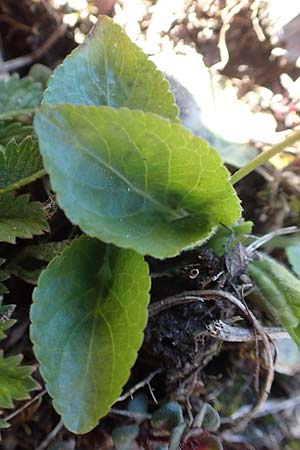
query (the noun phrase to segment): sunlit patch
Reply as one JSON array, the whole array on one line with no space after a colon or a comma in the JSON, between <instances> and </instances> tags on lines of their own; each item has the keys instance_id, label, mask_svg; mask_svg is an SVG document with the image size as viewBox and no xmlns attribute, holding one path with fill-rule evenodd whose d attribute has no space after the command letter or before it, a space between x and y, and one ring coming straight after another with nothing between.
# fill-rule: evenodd
<instances>
[{"instance_id":1,"label":"sunlit patch","mask_svg":"<svg viewBox=\"0 0 300 450\"><path fill-rule=\"evenodd\" d=\"M79 11L80 11L87 8L88 4L87 0L53 0L53 3L55 7L59 7L63 6L67 4L73 9Z\"/></svg>"},{"instance_id":2,"label":"sunlit patch","mask_svg":"<svg viewBox=\"0 0 300 450\"><path fill-rule=\"evenodd\" d=\"M76 43L81 44L84 42L85 36L79 29L76 29L74 32L74 39Z\"/></svg>"},{"instance_id":3,"label":"sunlit patch","mask_svg":"<svg viewBox=\"0 0 300 450\"><path fill-rule=\"evenodd\" d=\"M63 18L63 22L71 27L74 27L78 20L78 13L73 13L69 14L65 14Z\"/></svg>"}]
</instances>

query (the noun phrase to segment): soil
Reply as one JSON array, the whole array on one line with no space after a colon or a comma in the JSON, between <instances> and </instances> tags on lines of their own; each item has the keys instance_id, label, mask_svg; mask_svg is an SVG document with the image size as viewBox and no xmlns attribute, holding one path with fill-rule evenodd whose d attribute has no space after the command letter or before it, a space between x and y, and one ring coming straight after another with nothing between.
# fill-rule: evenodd
<instances>
[{"instance_id":1,"label":"soil","mask_svg":"<svg viewBox=\"0 0 300 450\"><path fill-rule=\"evenodd\" d=\"M242 409L259 401L259 392L268 369L262 356L263 348L260 342L229 343L213 338L207 331L207 326L216 321L239 322L246 326L250 326L238 309L224 300L175 305L151 315L151 305L184 292L207 290L218 290L239 296L243 302L243 290L248 281L245 277L247 257L242 246L237 245L220 256L204 246L164 261L148 258L152 280L150 318L145 333L145 340L124 392L133 387L158 369L157 375L141 390L147 398L150 413L171 399L180 402L188 419L196 415L204 401L213 404L224 420L219 431L211 434L221 440L225 450L290 450L300 448L300 401L281 411L271 409L261 416L256 415L248 426L239 429L232 419L234 413L240 414L241 420L246 414ZM226 38L228 60L221 71L239 88L240 98L249 99L258 85L281 98L277 103L255 104L253 110L270 112L277 119L277 131L286 130L299 122L299 98L293 98L281 84L280 74L285 73L295 80L300 74L296 61L274 56L274 30L261 20L260 27L265 39L260 39L253 21L253 1L248 1L236 11L229 23ZM128 410L128 401L116 404L116 409L103 419L95 430L83 436L75 436L61 426L53 433L60 419L53 409L49 397L45 395L11 419L12 426L2 433L3 450L62 449L92 450L113 448L111 433L118 426L134 423L134 418L123 416L119 410ZM254 221L254 233L260 235L285 226L300 225L299 149L294 149L287 161L276 165L267 164L263 171L255 172L237 185L237 192L242 201L245 219ZM226 16L224 11L231 2L223 0L185 0L181 5L176 1L168 27L157 31L153 38L158 49L170 44L179 52L182 45L188 45L203 55L206 65L211 66L220 62L218 44ZM4 61L35 53L45 40L61 25L64 15L75 11L68 5L54 8L50 1L14 0L1 0L0 5L0 47ZM30 305L33 286L14 276L9 281L10 292L4 301L17 305L15 315L17 323L8 333L3 347L7 353L22 353L26 363L36 364L28 334ZM86 14L82 14L74 25L68 26L56 42L41 55L37 61L53 68L76 46L77 35L88 33L98 12L99 2L90 2ZM162 1L147 0L140 9L136 8L136 17L128 12L128 2L119 0L113 10L109 1L102 7L124 25L133 24L138 30L136 37L137 42L147 42L149 31L156 18L156 8L161 7ZM300 378L298 372L292 377L277 372L270 396L271 400L296 398L300 393ZM51 217L51 240L59 241L78 234L79 230L71 225L61 211L54 206ZM155 442L168 442L168 431L157 437L148 420L140 422L140 435L134 449L155 449ZM182 450L214 449L213 444L202 437L189 438ZM48 202L48 189L39 181L31 189L32 199ZM250 308L264 325L270 325L269 318L256 307L254 297ZM14 249L8 244L1 247L1 258L13 255ZM27 75L29 66L19 66L18 71L21 76ZM27 402L15 402L16 410ZM42 385L42 380L37 370L34 375ZM278 257L283 260L284 254L277 250ZM263 8L256 13L263 15Z\"/></svg>"}]
</instances>

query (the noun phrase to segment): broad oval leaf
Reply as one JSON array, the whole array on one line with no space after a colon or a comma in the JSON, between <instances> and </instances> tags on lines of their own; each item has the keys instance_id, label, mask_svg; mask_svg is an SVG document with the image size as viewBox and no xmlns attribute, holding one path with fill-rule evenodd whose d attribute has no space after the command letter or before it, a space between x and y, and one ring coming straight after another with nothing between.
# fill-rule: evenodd
<instances>
[{"instance_id":1,"label":"broad oval leaf","mask_svg":"<svg viewBox=\"0 0 300 450\"><path fill-rule=\"evenodd\" d=\"M220 156L204 141L196 137L180 125L151 113L129 110L125 108L114 109L107 107L88 107L65 105L43 105L35 120L35 128L40 140L40 149L60 206L74 224L78 224L86 234L125 248L132 248L138 252L160 258L176 255L183 249L207 239L215 226L221 223L229 227L240 217L240 203L229 180L229 173L223 165Z\"/></svg>"},{"instance_id":2,"label":"broad oval leaf","mask_svg":"<svg viewBox=\"0 0 300 450\"><path fill-rule=\"evenodd\" d=\"M116 108L124 106L133 109L139 109L152 112L176 121L178 115L178 111L173 94L169 91L169 84L158 69L136 45L131 42L128 36L124 33L119 25L113 23L109 17L102 17L82 46L72 52L56 70L50 79L47 91L45 92L44 99L46 103L70 103L76 105L93 105L97 106L106 105Z\"/></svg>"},{"instance_id":3,"label":"broad oval leaf","mask_svg":"<svg viewBox=\"0 0 300 450\"><path fill-rule=\"evenodd\" d=\"M265 254L259 254L259 259L251 262L248 266L248 271L251 278L255 283L259 293L269 311L281 324L287 330L298 346L300 346L300 280L291 273L290 271L277 261Z\"/></svg>"},{"instance_id":4,"label":"broad oval leaf","mask_svg":"<svg viewBox=\"0 0 300 450\"><path fill-rule=\"evenodd\" d=\"M31 338L34 344L35 353L41 365L41 372L47 384L47 388L53 399L55 409L60 413L66 426L75 433L85 433L97 425L99 419L105 415L118 396L129 375L130 369L135 361L143 336L143 330L146 325L150 283L148 268L141 255L129 250L124 250L104 244L95 239L83 237L73 242L60 256L54 259L42 274L33 295L34 302L31 309Z\"/></svg>"}]
</instances>

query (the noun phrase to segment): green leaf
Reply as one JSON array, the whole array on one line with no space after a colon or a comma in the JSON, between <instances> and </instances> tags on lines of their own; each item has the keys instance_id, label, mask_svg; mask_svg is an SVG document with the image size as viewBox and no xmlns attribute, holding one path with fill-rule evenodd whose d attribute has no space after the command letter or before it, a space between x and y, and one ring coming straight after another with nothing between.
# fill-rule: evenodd
<instances>
[{"instance_id":1,"label":"green leaf","mask_svg":"<svg viewBox=\"0 0 300 450\"><path fill-rule=\"evenodd\" d=\"M291 245L286 248L286 252L288 259L289 262L292 267L293 271L299 276L300 276L300 238L297 243L296 241L295 244Z\"/></svg>"},{"instance_id":2,"label":"green leaf","mask_svg":"<svg viewBox=\"0 0 300 450\"><path fill-rule=\"evenodd\" d=\"M274 259L264 254L259 254L259 259L251 262L248 266L248 271L251 278L255 283L261 298L271 313L281 324L287 330L298 346L300 346L300 280L293 275L288 269Z\"/></svg>"},{"instance_id":3,"label":"green leaf","mask_svg":"<svg viewBox=\"0 0 300 450\"><path fill-rule=\"evenodd\" d=\"M182 409L178 402L172 401L165 404L157 410L154 413L151 420L151 424L154 428L171 430L178 425L183 422L183 414Z\"/></svg>"},{"instance_id":4,"label":"green leaf","mask_svg":"<svg viewBox=\"0 0 300 450\"><path fill-rule=\"evenodd\" d=\"M49 262L56 256L62 253L66 246L70 245L71 241L67 240L64 240L59 242L50 242L38 245L31 245L23 247L17 254L15 257L8 262L5 269L8 274L12 274L24 280L25 282L36 285L39 276L47 264Z\"/></svg>"},{"instance_id":5,"label":"green leaf","mask_svg":"<svg viewBox=\"0 0 300 450\"><path fill-rule=\"evenodd\" d=\"M181 423L175 427L173 429L170 433L170 440L168 448L168 450L177 450L180 448L180 444L183 437L186 433L188 429L188 426L186 422Z\"/></svg>"},{"instance_id":6,"label":"green leaf","mask_svg":"<svg viewBox=\"0 0 300 450\"><path fill-rule=\"evenodd\" d=\"M44 88L46 88L49 79L52 73L52 71L48 66L38 63L34 63L31 67L29 71L29 76L35 81L40 83L43 87Z\"/></svg>"},{"instance_id":7,"label":"green leaf","mask_svg":"<svg viewBox=\"0 0 300 450\"><path fill-rule=\"evenodd\" d=\"M223 165L220 156L204 141L194 136L182 126L153 114L139 111L131 111L126 108L114 109L107 107L88 107L65 105L44 105L36 116L35 125L46 170L50 175L52 185L57 194L58 203L73 223L79 225L84 232L93 237L160 258L175 255L183 249L207 239L220 222L230 227L240 217L240 203L229 180L229 173Z\"/></svg>"},{"instance_id":8,"label":"green leaf","mask_svg":"<svg viewBox=\"0 0 300 450\"><path fill-rule=\"evenodd\" d=\"M48 224L45 218L43 210L41 206L38 202L29 202L30 195L23 195L15 198L12 194L4 194L0 196L0 241L11 243L15 243L17 237L22 238L30 238L35 234L41 234L45 231L49 230Z\"/></svg>"},{"instance_id":9,"label":"green leaf","mask_svg":"<svg viewBox=\"0 0 300 450\"><path fill-rule=\"evenodd\" d=\"M41 365L41 373L46 381L48 390L53 399L55 408L61 415L66 426L72 431L78 433L85 433L97 425L99 419L107 413L110 407L120 394L122 386L125 384L143 338L143 330L146 324L150 282L147 265L140 254L106 245L95 239L83 237L75 241L59 256L54 259L40 277L38 286L33 293L34 303L31 309L31 338L34 344L35 353Z\"/></svg>"},{"instance_id":10,"label":"green leaf","mask_svg":"<svg viewBox=\"0 0 300 450\"><path fill-rule=\"evenodd\" d=\"M31 375L35 367L27 366L20 366L22 359L22 355L12 356L4 358L2 352L0 352L0 407L5 408L13 408L13 400L22 400L28 398L29 391L36 389L39 387L38 383L33 379Z\"/></svg>"},{"instance_id":11,"label":"green leaf","mask_svg":"<svg viewBox=\"0 0 300 450\"><path fill-rule=\"evenodd\" d=\"M3 146L4 148L12 138L17 142L15 143L20 143L24 138L33 133L33 129L32 126L22 124L22 123L10 121L2 121L0 124L0 149L1 151Z\"/></svg>"},{"instance_id":12,"label":"green leaf","mask_svg":"<svg viewBox=\"0 0 300 450\"><path fill-rule=\"evenodd\" d=\"M4 331L11 327L15 322L15 320L11 319L12 314L15 308L15 305L2 305L2 299L0 296L0 340L4 339L5 337Z\"/></svg>"},{"instance_id":13,"label":"green leaf","mask_svg":"<svg viewBox=\"0 0 300 450\"><path fill-rule=\"evenodd\" d=\"M253 107L241 96L240 89L232 79L220 74L218 70L212 70L208 67L195 49L183 54L162 49L159 54L150 57L168 77L178 105L180 110L180 117L184 126L198 136L208 141L211 146L217 150L225 162L238 167L242 167L257 155L257 150L252 142L278 142L278 137L276 131L277 123L275 117L269 113L253 111Z\"/></svg>"},{"instance_id":14,"label":"green leaf","mask_svg":"<svg viewBox=\"0 0 300 450\"><path fill-rule=\"evenodd\" d=\"M42 86L38 83L34 82L30 77L19 79L19 75L15 74L7 79L0 79L0 120L4 117L8 118L12 115L16 115L17 112L22 113L23 110L32 109L38 107L41 101L42 95Z\"/></svg>"},{"instance_id":15,"label":"green leaf","mask_svg":"<svg viewBox=\"0 0 300 450\"><path fill-rule=\"evenodd\" d=\"M251 234L253 226L253 222L249 221L242 221L229 228L227 228L221 225L217 229L215 234L211 237L207 243L207 246L214 250L214 251L218 256L222 256L231 249L239 242L243 242L245 239L247 234Z\"/></svg>"},{"instance_id":16,"label":"green leaf","mask_svg":"<svg viewBox=\"0 0 300 450\"><path fill-rule=\"evenodd\" d=\"M35 368L30 366L20 366L22 359L22 355L12 356L4 358L2 350L0 352L0 408L9 408L13 407L13 400L22 400L28 398L28 392L39 387L38 383L32 378L31 374ZM4 331L13 325L16 321L10 318L16 305L2 305L2 300L0 297L0 341L5 337ZM2 424L0 419L0 428L4 427L5 423Z\"/></svg>"},{"instance_id":17,"label":"green leaf","mask_svg":"<svg viewBox=\"0 0 300 450\"><path fill-rule=\"evenodd\" d=\"M49 81L48 88L44 96L45 103L70 103L76 105L107 105L115 108L124 107L152 112L176 121L178 114L178 110L173 95L169 90L169 85L162 74L138 47L130 41L119 25L115 24L107 17L102 17L92 32L87 38L84 44L77 49L65 59L63 65L59 66Z\"/></svg>"},{"instance_id":18,"label":"green leaf","mask_svg":"<svg viewBox=\"0 0 300 450\"><path fill-rule=\"evenodd\" d=\"M0 429L4 429L9 428L10 424L5 420L6 419L0 418Z\"/></svg>"},{"instance_id":19,"label":"green leaf","mask_svg":"<svg viewBox=\"0 0 300 450\"><path fill-rule=\"evenodd\" d=\"M10 276L7 272L7 271L0 269L0 296L1 296L6 293L8 293L8 288L2 282L7 280ZM0 258L0 267L3 265L6 260L2 258ZM1 306L0 307L0 317L1 317ZM0 322L1 322L1 318L0 318ZM1 301L0 304L1 305Z\"/></svg>"},{"instance_id":20,"label":"green leaf","mask_svg":"<svg viewBox=\"0 0 300 450\"><path fill-rule=\"evenodd\" d=\"M42 171L43 174L43 165L38 146L37 140L32 138L32 136L27 136L21 143L17 143L15 140L11 140L7 145L3 153L0 152L0 193L2 191L15 190L31 182L40 177Z\"/></svg>"},{"instance_id":21,"label":"green leaf","mask_svg":"<svg viewBox=\"0 0 300 450\"><path fill-rule=\"evenodd\" d=\"M194 427L203 429L203 430L211 432L216 432L219 428L221 424L221 422L220 417L218 413L210 404L206 403L204 403L199 412L195 417L194 420L194 424L193 422Z\"/></svg>"},{"instance_id":22,"label":"green leaf","mask_svg":"<svg viewBox=\"0 0 300 450\"><path fill-rule=\"evenodd\" d=\"M139 434L140 430L139 425L135 424L130 424L132 425L126 425L115 428L112 432L112 439L116 450L131 450L135 447L134 443Z\"/></svg>"}]
</instances>

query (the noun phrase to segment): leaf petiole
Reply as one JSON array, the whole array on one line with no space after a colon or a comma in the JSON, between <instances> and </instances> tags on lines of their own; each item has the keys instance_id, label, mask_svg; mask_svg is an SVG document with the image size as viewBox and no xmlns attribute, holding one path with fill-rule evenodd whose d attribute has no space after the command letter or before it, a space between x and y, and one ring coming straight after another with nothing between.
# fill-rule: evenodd
<instances>
[{"instance_id":1,"label":"leaf petiole","mask_svg":"<svg viewBox=\"0 0 300 450\"><path fill-rule=\"evenodd\" d=\"M253 159L243 167L237 171L232 175L231 180L232 186L238 182L259 167L264 164L268 161L274 156L282 152L285 148L290 146L299 141L300 141L300 129L292 133L288 136L280 143L273 146L269 149L261 153Z\"/></svg>"},{"instance_id":2,"label":"leaf petiole","mask_svg":"<svg viewBox=\"0 0 300 450\"><path fill-rule=\"evenodd\" d=\"M9 185L9 186L4 189L0 190L0 195L3 194L19 189L24 186L46 175L48 173L44 170L46 169L42 169L38 171L29 176Z\"/></svg>"}]
</instances>

